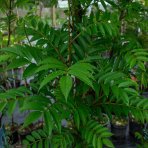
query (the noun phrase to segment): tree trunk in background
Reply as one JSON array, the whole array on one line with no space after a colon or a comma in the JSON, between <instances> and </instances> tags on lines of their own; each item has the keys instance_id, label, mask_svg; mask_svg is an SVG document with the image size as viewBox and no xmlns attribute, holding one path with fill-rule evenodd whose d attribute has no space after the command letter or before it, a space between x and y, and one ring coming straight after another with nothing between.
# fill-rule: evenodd
<instances>
[{"instance_id":1,"label":"tree trunk in background","mask_svg":"<svg viewBox=\"0 0 148 148\"><path fill-rule=\"evenodd\" d=\"M9 46L11 41L11 21L12 7L12 0L9 0L9 6L8 17L7 15L8 19L8 37L7 46Z\"/></svg>"},{"instance_id":2,"label":"tree trunk in background","mask_svg":"<svg viewBox=\"0 0 148 148\"><path fill-rule=\"evenodd\" d=\"M43 4L42 2L39 2L39 13L40 19L42 16Z\"/></svg>"},{"instance_id":3,"label":"tree trunk in background","mask_svg":"<svg viewBox=\"0 0 148 148\"><path fill-rule=\"evenodd\" d=\"M52 24L53 27L56 27L56 9L54 5L51 9L51 12Z\"/></svg>"}]
</instances>

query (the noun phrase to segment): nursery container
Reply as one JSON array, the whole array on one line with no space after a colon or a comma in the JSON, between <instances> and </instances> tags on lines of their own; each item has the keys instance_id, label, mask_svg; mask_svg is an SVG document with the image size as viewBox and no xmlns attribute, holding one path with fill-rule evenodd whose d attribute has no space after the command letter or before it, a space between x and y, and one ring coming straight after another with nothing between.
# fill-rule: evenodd
<instances>
[{"instance_id":1,"label":"nursery container","mask_svg":"<svg viewBox=\"0 0 148 148\"><path fill-rule=\"evenodd\" d=\"M111 123L111 131L113 134L113 138L116 139L120 140L125 139L127 135L128 125L128 119L126 118L120 118L114 117Z\"/></svg>"},{"instance_id":2,"label":"nursery container","mask_svg":"<svg viewBox=\"0 0 148 148\"><path fill-rule=\"evenodd\" d=\"M142 132L144 128L144 124L142 124L132 119L130 119L129 122L129 132L131 136L135 137L135 133L137 132L141 134L142 134Z\"/></svg>"}]
</instances>

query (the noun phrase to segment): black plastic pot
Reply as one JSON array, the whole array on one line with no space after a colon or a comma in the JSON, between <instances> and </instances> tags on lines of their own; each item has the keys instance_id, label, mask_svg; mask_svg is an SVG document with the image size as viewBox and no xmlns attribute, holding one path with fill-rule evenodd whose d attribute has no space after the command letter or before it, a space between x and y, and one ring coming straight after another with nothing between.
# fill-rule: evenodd
<instances>
[{"instance_id":1,"label":"black plastic pot","mask_svg":"<svg viewBox=\"0 0 148 148\"><path fill-rule=\"evenodd\" d=\"M123 140L127 137L128 125L128 119L125 117L118 117L114 116L111 123L111 131L113 134L112 138L116 140Z\"/></svg>"},{"instance_id":2,"label":"black plastic pot","mask_svg":"<svg viewBox=\"0 0 148 148\"><path fill-rule=\"evenodd\" d=\"M135 133L137 132L141 134L142 134L143 128L144 130L144 125L135 121L131 120L129 122L129 132L132 137L135 137Z\"/></svg>"},{"instance_id":3,"label":"black plastic pot","mask_svg":"<svg viewBox=\"0 0 148 148\"><path fill-rule=\"evenodd\" d=\"M143 97L148 98L148 92L143 92L142 95Z\"/></svg>"},{"instance_id":4,"label":"black plastic pot","mask_svg":"<svg viewBox=\"0 0 148 148\"><path fill-rule=\"evenodd\" d=\"M128 125L122 126L116 126L118 125L111 124L111 131L113 134L112 138L118 140L122 140L126 138L128 127Z\"/></svg>"}]
</instances>

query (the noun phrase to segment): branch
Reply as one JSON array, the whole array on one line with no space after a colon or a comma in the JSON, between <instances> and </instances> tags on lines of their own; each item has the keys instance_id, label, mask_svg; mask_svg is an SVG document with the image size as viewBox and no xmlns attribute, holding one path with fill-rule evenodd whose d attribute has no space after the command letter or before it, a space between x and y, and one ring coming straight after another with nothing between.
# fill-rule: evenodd
<instances>
[{"instance_id":1,"label":"branch","mask_svg":"<svg viewBox=\"0 0 148 148\"><path fill-rule=\"evenodd\" d=\"M27 33L25 25L25 20L24 23L24 29L25 35L27 39L30 46L32 46Z\"/></svg>"},{"instance_id":2,"label":"branch","mask_svg":"<svg viewBox=\"0 0 148 148\"><path fill-rule=\"evenodd\" d=\"M8 37L7 46L11 45L10 44L11 38L11 22L10 17L11 19L10 15L11 17L12 7L12 0L9 0L9 11L7 16L8 18Z\"/></svg>"}]
</instances>

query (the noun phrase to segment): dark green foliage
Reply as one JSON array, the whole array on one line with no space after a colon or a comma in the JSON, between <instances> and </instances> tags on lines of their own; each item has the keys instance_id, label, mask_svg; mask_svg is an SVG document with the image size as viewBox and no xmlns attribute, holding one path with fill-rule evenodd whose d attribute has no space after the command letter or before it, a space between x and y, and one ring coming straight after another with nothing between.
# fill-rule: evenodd
<instances>
[{"instance_id":1,"label":"dark green foliage","mask_svg":"<svg viewBox=\"0 0 148 148\"><path fill-rule=\"evenodd\" d=\"M98 118L101 118L104 113L112 119L112 115L123 116L131 116L143 123L148 122L148 100L140 96L140 89L142 85L147 86L148 81L146 76L147 72L146 64L148 60L148 52L144 45L144 41L139 40L142 35L146 26L144 18L146 12L144 5L137 2L125 1L120 1L100 0L104 10L99 9L97 2L92 3L93 9L89 15L86 15L86 11L91 1L86 1L82 0L74 4L70 3L71 9L68 10L71 19L59 28L54 28L50 26L42 21L32 17L25 18L26 20L20 20L17 30L18 34L26 37L28 41L27 45L14 45L8 48L1 49L2 54L0 62L8 61L7 69L11 69L21 67L25 68L23 75L23 79L34 77L29 87L32 93L26 88L22 90L21 88L6 91L0 95L1 98L0 111L4 110L8 105L8 111L11 115L16 105L16 100L21 97L20 108L21 111L29 110L31 111L24 123L24 127L36 121L42 117L44 121L44 130L37 130L28 135L23 143L29 147L43 147L47 148L51 145L56 148L61 147L65 148L74 147L94 147L98 148L105 147L114 147L110 139L112 135L107 128L99 124ZM82 9L82 20L76 19L76 9L80 3ZM133 71L138 81L130 79ZM61 125L64 118L66 121L65 125ZM142 30L138 34L138 29ZM11 103L7 104L9 100Z\"/></svg>"}]
</instances>

